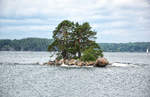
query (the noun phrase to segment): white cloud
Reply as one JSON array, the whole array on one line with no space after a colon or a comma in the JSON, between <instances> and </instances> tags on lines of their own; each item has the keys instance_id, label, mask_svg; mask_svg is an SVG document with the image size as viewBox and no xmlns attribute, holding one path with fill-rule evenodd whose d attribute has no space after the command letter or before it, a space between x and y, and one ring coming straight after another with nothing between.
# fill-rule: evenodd
<instances>
[{"instance_id":1,"label":"white cloud","mask_svg":"<svg viewBox=\"0 0 150 97\"><path fill-rule=\"evenodd\" d=\"M15 19L0 19L0 23L2 24L6 23L6 24L10 23L17 24L18 22L18 24L22 23L23 24L28 23L28 24L32 23L36 23L39 24L45 22L47 22L41 19L19 19L21 20Z\"/></svg>"},{"instance_id":2,"label":"white cloud","mask_svg":"<svg viewBox=\"0 0 150 97\"><path fill-rule=\"evenodd\" d=\"M149 11L150 7L149 1L148 3L147 0L0 0L0 16L3 17L8 17L6 18L0 18L0 33L3 31L9 32L10 31L21 31L25 32L32 31L52 31L58 23L65 19L68 19L74 21L78 21L81 23L86 21L91 23L90 24L92 25L93 29L97 31L99 36L99 32L106 35L128 35L133 31L137 31L133 33L140 35L139 33L144 33L146 36L145 32L149 34L148 30L150 30L150 14L149 16L150 10ZM12 19L11 17L15 17L15 20L14 18ZM21 19L17 19L20 18L21 16Z\"/></svg>"},{"instance_id":3,"label":"white cloud","mask_svg":"<svg viewBox=\"0 0 150 97\"><path fill-rule=\"evenodd\" d=\"M0 28L0 32L4 32L2 33L9 32L20 32L20 33L24 32L28 32L37 31L37 32L42 31L40 32L44 31L43 32L45 31L46 32L50 32L50 29L54 29L54 27L53 26L43 25L35 25L37 26L34 25L30 26L32 25L28 26L23 25L21 26L8 26L2 27Z\"/></svg>"},{"instance_id":4,"label":"white cloud","mask_svg":"<svg viewBox=\"0 0 150 97\"><path fill-rule=\"evenodd\" d=\"M101 10L107 9L112 10L115 8L119 8L124 6L131 7L139 7L137 8L144 7L148 7L148 3L142 0L81 0L83 1L79 0L31 0L2 0L1 13L5 15L13 15L11 14L18 16L34 15L38 14L49 15L55 14L60 15L60 14L67 15L80 15L85 13L89 14L92 12L89 12L98 9L103 9Z\"/></svg>"}]
</instances>

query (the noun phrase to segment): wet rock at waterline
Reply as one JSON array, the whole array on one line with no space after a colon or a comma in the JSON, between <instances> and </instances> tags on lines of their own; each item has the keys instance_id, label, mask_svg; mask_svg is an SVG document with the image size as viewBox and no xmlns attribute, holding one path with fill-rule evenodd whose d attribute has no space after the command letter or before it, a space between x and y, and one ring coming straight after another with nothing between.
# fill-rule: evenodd
<instances>
[{"instance_id":1,"label":"wet rock at waterline","mask_svg":"<svg viewBox=\"0 0 150 97\"><path fill-rule=\"evenodd\" d=\"M98 67L104 67L109 64L108 60L105 58L98 58L96 61L95 66Z\"/></svg>"},{"instance_id":2,"label":"wet rock at waterline","mask_svg":"<svg viewBox=\"0 0 150 97\"><path fill-rule=\"evenodd\" d=\"M86 66L94 66L95 64L95 62L91 61L89 62L88 63L87 61Z\"/></svg>"},{"instance_id":3,"label":"wet rock at waterline","mask_svg":"<svg viewBox=\"0 0 150 97\"><path fill-rule=\"evenodd\" d=\"M105 58L99 58L95 61L92 61L86 62L78 60L73 59L67 60L69 59L64 60L64 59L59 60L51 61L48 62L43 64L44 65L55 65L59 66L63 64L70 66L72 65L81 66L91 66L100 67L104 67L109 64L108 60Z\"/></svg>"},{"instance_id":4,"label":"wet rock at waterline","mask_svg":"<svg viewBox=\"0 0 150 97\"><path fill-rule=\"evenodd\" d=\"M77 60L73 59L72 59L68 61L69 62L65 64L67 65L77 65Z\"/></svg>"}]
</instances>

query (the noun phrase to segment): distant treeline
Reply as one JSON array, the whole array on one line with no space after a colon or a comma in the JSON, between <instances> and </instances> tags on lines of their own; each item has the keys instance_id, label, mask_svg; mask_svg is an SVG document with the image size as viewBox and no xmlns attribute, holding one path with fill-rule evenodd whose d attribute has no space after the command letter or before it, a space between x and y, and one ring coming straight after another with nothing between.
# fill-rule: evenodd
<instances>
[{"instance_id":1,"label":"distant treeline","mask_svg":"<svg viewBox=\"0 0 150 97\"><path fill-rule=\"evenodd\" d=\"M46 51L48 47L48 46L52 41L53 40L42 38L24 38L26 39L15 40L17 39L12 40L8 39L1 39L0 42L0 51Z\"/></svg>"},{"instance_id":2,"label":"distant treeline","mask_svg":"<svg viewBox=\"0 0 150 97\"><path fill-rule=\"evenodd\" d=\"M15 40L17 39L12 40L8 39L1 39L0 42L0 51L47 51L48 45L52 43L53 40L52 39L38 38L24 38L26 39ZM148 47L150 50L150 42L135 42L133 43L99 43L99 44L105 53L106 52L145 52Z\"/></svg>"},{"instance_id":3,"label":"distant treeline","mask_svg":"<svg viewBox=\"0 0 150 97\"><path fill-rule=\"evenodd\" d=\"M150 42L136 42L132 43L101 43L99 44L103 50L103 51L108 52L146 52L147 49L150 49Z\"/></svg>"}]
</instances>

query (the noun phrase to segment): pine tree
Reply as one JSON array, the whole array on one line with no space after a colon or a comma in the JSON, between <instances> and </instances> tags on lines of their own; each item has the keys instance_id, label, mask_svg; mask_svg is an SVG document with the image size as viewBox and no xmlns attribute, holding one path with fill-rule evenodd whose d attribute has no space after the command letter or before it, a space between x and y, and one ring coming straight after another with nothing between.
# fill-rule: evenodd
<instances>
[{"instance_id":1,"label":"pine tree","mask_svg":"<svg viewBox=\"0 0 150 97\"><path fill-rule=\"evenodd\" d=\"M77 58L81 58L82 52L83 52L88 49L91 48L94 50L98 51L100 53L97 53L96 57L97 59L97 56L103 56L102 53L102 51L98 45L94 40L95 38L96 32L91 30L91 27L88 22L86 22L81 25L77 22L75 23L68 20L64 20L59 24L58 25L53 32L53 38L54 40L52 44L50 45L49 46L48 50L51 51L58 51L58 58L61 59L61 58L66 59Z\"/></svg>"}]
</instances>

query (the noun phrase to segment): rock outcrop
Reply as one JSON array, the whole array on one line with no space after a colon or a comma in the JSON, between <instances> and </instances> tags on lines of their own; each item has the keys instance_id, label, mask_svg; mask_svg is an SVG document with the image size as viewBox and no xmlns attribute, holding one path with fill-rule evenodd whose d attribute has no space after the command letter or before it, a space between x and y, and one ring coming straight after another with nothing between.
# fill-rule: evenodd
<instances>
[{"instance_id":1,"label":"rock outcrop","mask_svg":"<svg viewBox=\"0 0 150 97\"><path fill-rule=\"evenodd\" d=\"M85 62L81 61L78 61L77 64L77 66L85 66Z\"/></svg>"},{"instance_id":2,"label":"rock outcrop","mask_svg":"<svg viewBox=\"0 0 150 97\"><path fill-rule=\"evenodd\" d=\"M94 66L95 64L95 62L91 61L90 62L86 62L86 66Z\"/></svg>"},{"instance_id":3,"label":"rock outcrop","mask_svg":"<svg viewBox=\"0 0 150 97\"><path fill-rule=\"evenodd\" d=\"M67 65L77 65L77 60L73 59L69 60L69 61Z\"/></svg>"},{"instance_id":4,"label":"rock outcrop","mask_svg":"<svg viewBox=\"0 0 150 97\"><path fill-rule=\"evenodd\" d=\"M98 58L96 61L95 65L93 66L100 67L104 67L109 64L109 63L106 58Z\"/></svg>"},{"instance_id":5,"label":"rock outcrop","mask_svg":"<svg viewBox=\"0 0 150 97\"><path fill-rule=\"evenodd\" d=\"M78 60L73 59L67 60L69 59L63 60L65 59L50 61L49 62L42 64L45 65L47 64L48 65L55 65L59 66L63 64L70 66L72 65L83 66L91 66L100 67L104 67L109 64L109 63L106 58L99 58L95 61L92 61L86 62Z\"/></svg>"}]
</instances>

